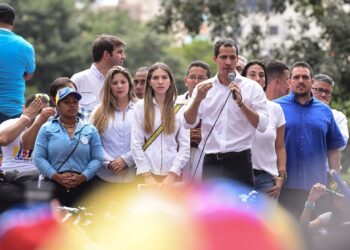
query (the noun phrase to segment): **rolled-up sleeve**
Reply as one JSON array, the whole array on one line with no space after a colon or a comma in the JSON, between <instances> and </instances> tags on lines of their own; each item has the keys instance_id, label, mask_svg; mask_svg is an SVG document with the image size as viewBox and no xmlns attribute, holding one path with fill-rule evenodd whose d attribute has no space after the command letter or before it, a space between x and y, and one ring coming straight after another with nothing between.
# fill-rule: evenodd
<instances>
[{"instance_id":1,"label":"rolled-up sleeve","mask_svg":"<svg viewBox=\"0 0 350 250\"><path fill-rule=\"evenodd\" d=\"M185 120L184 113L186 112L183 112L182 116L182 120L181 122L186 129L191 129L196 128L201 118L202 112L202 108L201 110L202 105L200 105L196 119L196 121L192 124L187 123L186 118ZM195 98L197 94L197 89L198 85L197 85L192 94L192 96L189 100L185 108L187 110L191 106L193 101Z\"/></svg>"},{"instance_id":2,"label":"rolled-up sleeve","mask_svg":"<svg viewBox=\"0 0 350 250\"><path fill-rule=\"evenodd\" d=\"M252 109L259 114L259 121L257 126L257 130L262 133L263 132L267 129L268 125L268 120L267 101L266 96L264 92L261 88L257 86L252 93L253 94L252 103Z\"/></svg>"}]
</instances>

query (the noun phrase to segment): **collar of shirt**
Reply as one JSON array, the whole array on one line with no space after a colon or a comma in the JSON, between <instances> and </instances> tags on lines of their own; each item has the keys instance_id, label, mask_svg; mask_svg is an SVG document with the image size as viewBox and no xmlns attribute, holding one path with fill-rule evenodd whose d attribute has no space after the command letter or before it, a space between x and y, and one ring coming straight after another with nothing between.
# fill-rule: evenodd
<instances>
[{"instance_id":1,"label":"collar of shirt","mask_svg":"<svg viewBox=\"0 0 350 250\"><path fill-rule=\"evenodd\" d=\"M0 28L0 32L3 32L12 33L14 32L10 30L5 28Z\"/></svg>"},{"instance_id":2,"label":"collar of shirt","mask_svg":"<svg viewBox=\"0 0 350 250\"><path fill-rule=\"evenodd\" d=\"M133 108L136 102L132 100L130 100L125 110L126 111L130 109L134 109ZM121 110L117 107L116 110L119 111Z\"/></svg>"},{"instance_id":3,"label":"collar of shirt","mask_svg":"<svg viewBox=\"0 0 350 250\"><path fill-rule=\"evenodd\" d=\"M288 95L288 97L289 97L291 101L293 101L298 104L302 106L306 106L310 105L315 101L313 96L311 93L311 97L310 101L308 101L304 104L300 104L297 100L295 94L292 92L291 91Z\"/></svg>"},{"instance_id":4,"label":"collar of shirt","mask_svg":"<svg viewBox=\"0 0 350 250\"><path fill-rule=\"evenodd\" d=\"M99 80L103 80L103 82L105 78L104 76L97 68L95 64L96 63L93 63L90 68L92 71L96 76Z\"/></svg>"}]
</instances>

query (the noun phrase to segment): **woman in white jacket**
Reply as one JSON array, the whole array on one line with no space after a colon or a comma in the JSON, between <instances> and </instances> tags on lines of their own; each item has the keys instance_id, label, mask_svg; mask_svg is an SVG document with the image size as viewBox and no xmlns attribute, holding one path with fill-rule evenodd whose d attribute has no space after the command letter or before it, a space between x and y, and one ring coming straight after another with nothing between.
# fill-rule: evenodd
<instances>
[{"instance_id":1,"label":"woman in white jacket","mask_svg":"<svg viewBox=\"0 0 350 250\"><path fill-rule=\"evenodd\" d=\"M166 187L172 186L175 181L181 176L182 169L188 161L190 152L190 140L189 131L183 127L181 118L183 114L183 109L179 104L175 105L177 94L174 78L169 67L163 63L156 63L150 67L146 82L146 90L144 100L140 100L135 106L135 118L132 125L132 142L131 144L132 152L137 168L137 174L142 175L147 185L155 185L160 184Z\"/></svg>"}]
</instances>

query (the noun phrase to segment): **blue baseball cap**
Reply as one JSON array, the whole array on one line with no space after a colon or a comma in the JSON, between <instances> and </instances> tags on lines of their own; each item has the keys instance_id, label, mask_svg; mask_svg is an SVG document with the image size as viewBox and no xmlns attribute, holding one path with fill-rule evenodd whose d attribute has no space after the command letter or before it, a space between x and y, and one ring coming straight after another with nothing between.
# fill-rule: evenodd
<instances>
[{"instance_id":1,"label":"blue baseball cap","mask_svg":"<svg viewBox=\"0 0 350 250\"><path fill-rule=\"evenodd\" d=\"M62 100L67 97L67 96L72 94L73 95L79 100L83 97L77 92L73 89L69 87L67 87L60 89L57 93L55 99L56 105L58 105L58 102Z\"/></svg>"}]
</instances>

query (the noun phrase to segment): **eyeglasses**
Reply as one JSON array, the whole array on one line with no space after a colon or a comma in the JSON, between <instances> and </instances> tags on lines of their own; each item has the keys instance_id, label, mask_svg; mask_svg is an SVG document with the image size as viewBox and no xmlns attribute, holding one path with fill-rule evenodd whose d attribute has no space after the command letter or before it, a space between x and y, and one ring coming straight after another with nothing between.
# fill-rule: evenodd
<instances>
[{"instance_id":1,"label":"eyeglasses","mask_svg":"<svg viewBox=\"0 0 350 250\"><path fill-rule=\"evenodd\" d=\"M323 93L327 96L328 96L332 95L332 91L327 89L319 88L311 88L318 94L323 94Z\"/></svg>"},{"instance_id":2,"label":"eyeglasses","mask_svg":"<svg viewBox=\"0 0 350 250\"><path fill-rule=\"evenodd\" d=\"M140 80L134 79L134 84L137 85L138 84L145 85L146 81L147 80Z\"/></svg>"},{"instance_id":3,"label":"eyeglasses","mask_svg":"<svg viewBox=\"0 0 350 250\"><path fill-rule=\"evenodd\" d=\"M35 98L41 98L41 100L45 102L49 102L50 101L50 97L46 94L41 93L37 93L36 95L35 93Z\"/></svg>"},{"instance_id":4,"label":"eyeglasses","mask_svg":"<svg viewBox=\"0 0 350 250\"><path fill-rule=\"evenodd\" d=\"M207 77L202 75L198 76L193 75L189 75L188 78L193 81L198 80L196 81L201 82L208 79Z\"/></svg>"}]
</instances>

